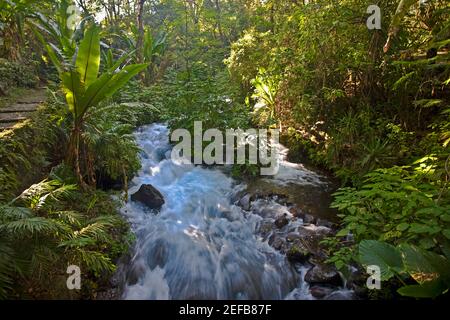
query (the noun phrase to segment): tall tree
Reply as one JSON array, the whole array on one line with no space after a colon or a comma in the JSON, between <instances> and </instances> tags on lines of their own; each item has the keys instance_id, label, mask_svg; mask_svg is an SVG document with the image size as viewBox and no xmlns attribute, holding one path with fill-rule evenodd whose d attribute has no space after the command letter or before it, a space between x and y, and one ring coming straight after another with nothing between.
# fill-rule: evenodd
<instances>
[{"instance_id":1,"label":"tall tree","mask_svg":"<svg viewBox=\"0 0 450 320\"><path fill-rule=\"evenodd\" d=\"M144 27L144 10L145 0L139 0L138 5L137 15L138 35L136 46L136 51L137 62L141 64L144 60L144 36L145 32Z\"/></svg>"}]
</instances>

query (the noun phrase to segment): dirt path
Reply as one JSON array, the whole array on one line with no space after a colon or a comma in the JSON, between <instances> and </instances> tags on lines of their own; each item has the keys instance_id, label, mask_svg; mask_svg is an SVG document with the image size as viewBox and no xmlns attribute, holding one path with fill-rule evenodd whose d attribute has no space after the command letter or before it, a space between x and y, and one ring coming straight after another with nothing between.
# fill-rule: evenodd
<instances>
[{"instance_id":1,"label":"dirt path","mask_svg":"<svg viewBox=\"0 0 450 320\"><path fill-rule=\"evenodd\" d=\"M10 129L14 127L14 125L27 119L31 116L31 114L37 110L38 106L44 102L46 98L46 93L45 89L31 89L25 92L22 96L18 97L16 101L12 102L5 106L0 109L0 130Z\"/></svg>"}]
</instances>

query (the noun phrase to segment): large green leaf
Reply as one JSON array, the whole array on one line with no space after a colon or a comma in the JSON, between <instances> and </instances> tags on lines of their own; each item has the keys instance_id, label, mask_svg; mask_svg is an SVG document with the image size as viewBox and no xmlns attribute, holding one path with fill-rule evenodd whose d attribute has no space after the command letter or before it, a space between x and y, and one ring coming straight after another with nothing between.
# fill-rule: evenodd
<instances>
[{"instance_id":1,"label":"large green leaf","mask_svg":"<svg viewBox=\"0 0 450 320\"><path fill-rule=\"evenodd\" d=\"M450 284L450 259L431 251L424 250L420 248L405 244L403 244L398 247L401 251L406 271L420 284L440 278L444 282Z\"/></svg>"},{"instance_id":2,"label":"large green leaf","mask_svg":"<svg viewBox=\"0 0 450 320\"><path fill-rule=\"evenodd\" d=\"M372 240L363 240L359 245L359 252L360 262L364 265L375 265L380 267L381 275L381 280L385 281L393 277L395 273L401 272L403 268L403 264L401 255L399 251L394 247L386 243L381 242Z\"/></svg>"},{"instance_id":3,"label":"large green leaf","mask_svg":"<svg viewBox=\"0 0 450 320\"><path fill-rule=\"evenodd\" d=\"M74 115L77 119L81 114L80 105L80 101L84 94L85 88L81 82L81 78L79 73L72 69L68 71L61 74L61 78L63 86L64 91L66 95L66 100L68 104L70 110Z\"/></svg>"},{"instance_id":4,"label":"large green leaf","mask_svg":"<svg viewBox=\"0 0 450 320\"><path fill-rule=\"evenodd\" d=\"M99 70L100 60L100 29L96 26L92 26L86 30L84 37L80 44L77 55L76 62L76 68L80 76L82 81L87 88L97 79Z\"/></svg>"},{"instance_id":5,"label":"large green leaf","mask_svg":"<svg viewBox=\"0 0 450 320\"><path fill-rule=\"evenodd\" d=\"M80 114L84 114L90 106L94 106L102 100L107 96L106 91L106 87L108 83L115 75L120 67L134 52L134 51L128 53L121 56L114 64L110 69L105 72L90 85L87 89L85 94L82 98L80 102Z\"/></svg>"},{"instance_id":6,"label":"large green leaf","mask_svg":"<svg viewBox=\"0 0 450 320\"><path fill-rule=\"evenodd\" d=\"M89 107L95 106L99 103L106 98L111 97L116 91L122 87L133 77L146 68L149 64L134 64L123 68L122 70L116 73L110 72L106 72L93 83L87 90L85 94L81 103L81 109L83 113L87 111Z\"/></svg>"},{"instance_id":7,"label":"large green leaf","mask_svg":"<svg viewBox=\"0 0 450 320\"><path fill-rule=\"evenodd\" d=\"M83 113L87 111L89 107L94 106L96 101L100 101L104 99L105 95L103 94L103 90L109 81L110 81L114 74L113 72L105 72L93 83L88 87L85 94L82 99L80 108Z\"/></svg>"},{"instance_id":8,"label":"large green leaf","mask_svg":"<svg viewBox=\"0 0 450 320\"><path fill-rule=\"evenodd\" d=\"M421 285L415 285L405 286L399 289L398 292L401 295L410 297L421 298L436 298L447 290L447 288L439 279L434 281L428 282Z\"/></svg>"},{"instance_id":9,"label":"large green leaf","mask_svg":"<svg viewBox=\"0 0 450 320\"><path fill-rule=\"evenodd\" d=\"M135 64L124 67L120 72L114 74L114 75L108 83L107 86L107 91L105 95L106 97L110 97L126 84L130 80L135 76L148 67L149 63L143 64Z\"/></svg>"},{"instance_id":10,"label":"large green leaf","mask_svg":"<svg viewBox=\"0 0 450 320\"><path fill-rule=\"evenodd\" d=\"M420 284L431 281L438 277L437 270L433 266L430 261L425 255L423 250L413 246L405 244L399 246L402 256L404 262L405 270Z\"/></svg>"}]
</instances>

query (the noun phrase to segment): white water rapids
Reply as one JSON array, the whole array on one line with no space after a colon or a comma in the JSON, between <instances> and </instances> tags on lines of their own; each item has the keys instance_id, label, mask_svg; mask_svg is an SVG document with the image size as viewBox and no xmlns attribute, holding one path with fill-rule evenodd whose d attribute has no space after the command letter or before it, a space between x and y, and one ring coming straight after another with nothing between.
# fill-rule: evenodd
<instances>
[{"instance_id":1,"label":"white water rapids","mask_svg":"<svg viewBox=\"0 0 450 320\"><path fill-rule=\"evenodd\" d=\"M151 212L140 203L128 202L121 211L129 219L136 237L136 242L134 255L126 271L126 282L123 295L124 299L270 299L310 299L308 288L303 282L301 275L306 270L295 270L282 254L275 250L257 234L258 228L263 219L261 215L244 211L232 203L232 199L238 188L235 181L218 169L208 169L191 165L178 165L170 160L169 130L165 125L155 124L140 128L136 134L137 143L143 150L141 157L142 169L132 182L129 193L137 192L142 184L151 184L163 194L166 203L158 214ZM284 162L277 181L294 178L301 183L320 183L320 177L313 172Z\"/></svg>"}]
</instances>

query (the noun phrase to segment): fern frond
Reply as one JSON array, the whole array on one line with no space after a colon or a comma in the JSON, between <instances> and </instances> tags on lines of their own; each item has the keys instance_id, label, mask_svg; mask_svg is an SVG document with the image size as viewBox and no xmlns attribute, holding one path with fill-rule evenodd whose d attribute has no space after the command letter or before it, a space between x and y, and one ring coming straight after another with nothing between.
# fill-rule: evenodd
<instances>
[{"instance_id":1,"label":"fern frond","mask_svg":"<svg viewBox=\"0 0 450 320\"><path fill-rule=\"evenodd\" d=\"M34 246L29 265L29 269L33 276L40 279L48 273L60 258L60 254L59 256L54 249L55 248L50 247L45 244L38 244Z\"/></svg>"},{"instance_id":2,"label":"fern frond","mask_svg":"<svg viewBox=\"0 0 450 320\"><path fill-rule=\"evenodd\" d=\"M71 225L79 227L79 225L80 227L82 222L83 216L81 213L74 211L58 211L56 212L52 212L48 214L53 217L54 216L56 217L65 223L67 223Z\"/></svg>"},{"instance_id":3,"label":"fern frond","mask_svg":"<svg viewBox=\"0 0 450 320\"><path fill-rule=\"evenodd\" d=\"M31 217L5 223L0 226L0 231L4 231L10 233L16 237L20 238L23 237L29 237L30 235L43 234L54 234L63 231L60 224L52 220L41 217Z\"/></svg>"},{"instance_id":4,"label":"fern frond","mask_svg":"<svg viewBox=\"0 0 450 320\"><path fill-rule=\"evenodd\" d=\"M97 222L88 225L84 227L80 230L74 232L74 238L80 238L85 237L95 239L101 241L108 241L110 238L108 231L110 225Z\"/></svg>"},{"instance_id":5,"label":"fern frond","mask_svg":"<svg viewBox=\"0 0 450 320\"><path fill-rule=\"evenodd\" d=\"M0 299L7 298L8 292L12 289L14 269L13 265L14 261L14 251L8 244L0 242Z\"/></svg>"},{"instance_id":6,"label":"fern frond","mask_svg":"<svg viewBox=\"0 0 450 320\"><path fill-rule=\"evenodd\" d=\"M116 268L114 264L111 262L110 258L103 254L99 252L93 251L88 251L80 249L77 252L79 257L89 270L93 271L96 274L100 274L104 272L114 272Z\"/></svg>"},{"instance_id":7,"label":"fern frond","mask_svg":"<svg viewBox=\"0 0 450 320\"><path fill-rule=\"evenodd\" d=\"M32 211L28 208L23 207L5 206L0 206L0 222L5 222L28 218L32 217L33 215Z\"/></svg>"},{"instance_id":8,"label":"fern frond","mask_svg":"<svg viewBox=\"0 0 450 320\"><path fill-rule=\"evenodd\" d=\"M59 247L66 248L71 248L69 249L86 247L88 246L95 245L96 241L95 239L87 237L76 237L68 240L62 241L59 245Z\"/></svg>"}]
</instances>

